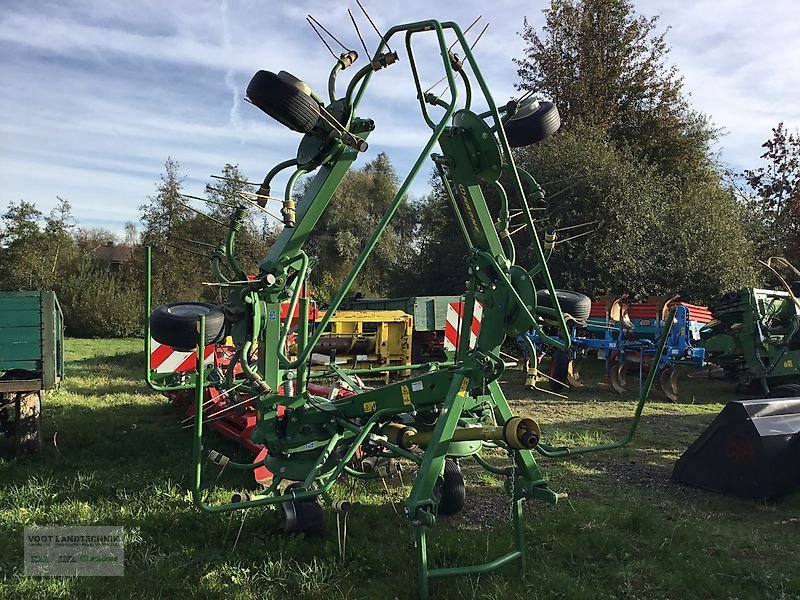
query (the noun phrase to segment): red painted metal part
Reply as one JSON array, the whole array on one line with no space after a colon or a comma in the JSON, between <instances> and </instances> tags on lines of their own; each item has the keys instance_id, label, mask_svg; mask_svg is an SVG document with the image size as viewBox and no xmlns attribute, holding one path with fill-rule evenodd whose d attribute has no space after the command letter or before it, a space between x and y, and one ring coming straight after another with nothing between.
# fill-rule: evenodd
<instances>
[{"instance_id":1,"label":"red painted metal part","mask_svg":"<svg viewBox=\"0 0 800 600\"><path fill-rule=\"evenodd\" d=\"M651 302L627 303L627 314L630 319L654 319L657 313L657 305ZM669 302L668 308L679 305L684 306L688 308L690 321L695 321L701 324L705 324L711 321L713 318L708 307L681 302ZM605 303L594 301L591 305L590 317L603 318L606 316L606 308Z\"/></svg>"},{"instance_id":2,"label":"red painted metal part","mask_svg":"<svg viewBox=\"0 0 800 600\"><path fill-rule=\"evenodd\" d=\"M203 418L208 427L240 444L253 454L253 463L261 462L268 454L267 448L252 441L252 434L258 419L256 407L248 400L246 392L240 392L235 400L230 398L217 387L209 386L206 390L206 395L203 407ZM189 418L194 418L194 392L190 390L182 390L167 393L168 398ZM336 388L310 383L307 390L312 394L332 399L353 395L353 391L342 388ZM226 346L216 346L213 351L214 357L213 367L225 373L234 357L234 349ZM258 483L268 483L272 475L266 467L262 466L254 469L254 477ZM234 368L234 375L241 375L241 366L237 364ZM284 407L279 405L277 411L279 417L285 411ZM207 349L206 355L211 356ZM278 393L283 393L281 388ZM230 409L235 404L239 405Z\"/></svg>"}]
</instances>

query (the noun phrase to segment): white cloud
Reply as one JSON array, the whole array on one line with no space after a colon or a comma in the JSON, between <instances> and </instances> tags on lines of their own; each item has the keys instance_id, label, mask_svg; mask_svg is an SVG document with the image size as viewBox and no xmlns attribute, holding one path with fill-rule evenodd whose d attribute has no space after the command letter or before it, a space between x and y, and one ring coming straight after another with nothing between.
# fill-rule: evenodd
<instances>
[{"instance_id":1,"label":"white cloud","mask_svg":"<svg viewBox=\"0 0 800 600\"><path fill-rule=\"evenodd\" d=\"M23 198L33 201L45 212L54 204L56 193L71 199L80 222L136 220L138 207L153 190L168 155L180 162L192 192L200 192L209 174L218 172L225 162L237 163L250 178L258 181L272 165L294 155L299 138L241 99L249 79L257 69L287 70L307 81L320 93L325 93L332 59L304 19L310 12L347 45L364 55L346 10L351 7L371 51L379 39L355 5L309 0L267 3L260 0L215 1L173 0L139 0L127 3L90 0L44 1L6 6L0 20L0 78L8 84L0 88L0 205ZM659 26L673 26L667 40L674 49L670 57L682 73L693 104L726 130L723 158L738 167L752 166L771 127L783 119L791 129L800 126L800 110L794 96L800 87L800 20L794 0L774 0L757 6L744 0L673 2L666 0L640 0L635 5L643 14L664 14ZM518 34L525 16L536 26L542 25L541 9L509 0L497 0L489 5L474 0L448 6L413 0L398 4L371 0L365 3L382 31L394 23L433 18L453 21L465 28L481 13L483 18L466 36L470 44L487 21L491 23L474 52L495 101L502 104L515 93L516 68L511 59L520 55L524 45ZM400 63L375 74L358 113L374 118L378 129L370 136L370 149L359 164L386 150L402 175L409 169L430 134L419 115L402 34L389 42L400 55ZM425 88L442 76L441 60L432 34L413 38ZM411 191L419 195L425 191L428 174L423 171ZM364 60L340 76L339 91Z\"/></svg>"}]
</instances>

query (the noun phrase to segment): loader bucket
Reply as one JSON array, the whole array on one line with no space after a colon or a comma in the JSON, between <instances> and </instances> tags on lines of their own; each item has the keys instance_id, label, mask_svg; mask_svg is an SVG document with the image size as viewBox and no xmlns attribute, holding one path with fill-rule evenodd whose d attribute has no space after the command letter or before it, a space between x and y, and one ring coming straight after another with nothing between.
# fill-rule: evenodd
<instances>
[{"instance_id":1,"label":"loader bucket","mask_svg":"<svg viewBox=\"0 0 800 600\"><path fill-rule=\"evenodd\" d=\"M749 400L729 402L711 424L678 460L673 471L673 479L685 484L729 495L762 500L776 498L800 487L800 402L800 398L793 398Z\"/></svg>"}]
</instances>

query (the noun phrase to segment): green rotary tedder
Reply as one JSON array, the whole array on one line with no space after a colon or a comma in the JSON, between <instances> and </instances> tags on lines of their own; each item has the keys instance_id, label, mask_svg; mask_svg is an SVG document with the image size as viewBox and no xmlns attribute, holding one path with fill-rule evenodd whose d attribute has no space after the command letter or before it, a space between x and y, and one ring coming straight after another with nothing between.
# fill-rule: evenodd
<instances>
[{"instance_id":1,"label":"green rotary tedder","mask_svg":"<svg viewBox=\"0 0 800 600\"><path fill-rule=\"evenodd\" d=\"M712 308L714 320L701 330L702 344L712 361L722 368L728 377L737 380L742 391L755 387L772 397L800 397L800 283L800 271L782 257L772 257L762 264L772 272L783 288L778 290L747 288L726 295ZM790 278L784 279L782 272Z\"/></svg>"},{"instance_id":2,"label":"green rotary tedder","mask_svg":"<svg viewBox=\"0 0 800 600\"><path fill-rule=\"evenodd\" d=\"M353 50L340 55L329 76L327 101L315 94L307 84L285 72L258 71L247 89L250 102L290 129L303 134L296 156L272 168L259 188L235 208L226 243L212 254L212 271L228 297L223 307L191 303L167 305L154 310L148 331L159 343L198 350L197 372L158 380L148 373L151 387L169 393L183 390L194 395L193 499L203 511L217 512L273 505L283 509L287 531L311 534L321 530L323 504L338 512L350 510L349 502L334 499L330 491L340 477L375 478L385 476L392 468L358 469L355 464L391 465L393 458L416 464L417 474L402 511L412 526L418 560L419 598L427 598L429 578L488 572L519 558L525 569L523 502L532 499L554 504L563 496L550 488L533 454L555 457L619 447L629 443L656 370L651 369L628 435L616 443L573 449L549 446L540 439L540 428L531 417L514 415L499 384L505 365L500 350L504 339L534 328L543 341L565 351L571 339L546 262L556 240L553 230L545 232L544 249L532 234L534 265L519 265L510 231L512 213L536 233L531 209L544 203L544 193L531 174L516 166L510 149L538 142L558 129L560 122L555 105L525 97L497 107L460 28L454 23L429 20L389 28L368 63L354 74L342 96L336 90L337 77L358 59ZM375 389L365 387L358 376L381 369L344 369L332 360L327 371L310 370L310 357L326 328L429 156L441 177L468 249L469 280L466 289L460 339L454 361L416 365L412 376ZM303 249L346 172L367 146L367 138L378 125L358 112L358 105L374 77L401 62L389 44L402 40L423 119L431 133L413 167L318 323L309 318L310 302L305 292L311 261ZM486 563L455 567L429 567L425 533L441 515L459 511L464 504L464 480L458 462L468 458L505 480L515 532L510 552ZM251 441L267 448L266 456L248 465L203 448L203 413L207 388L220 389L231 406L252 405L258 414ZM260 263L256 277L249 278L235 259L235 235L248 208L273 200L270 183L282 170L292 170L280 202L284 230ZM207 504L200 471L205 459L224 468L270 470L272 482L258 494L236 494L228 504ZM420 36L432 41L449 90L447 99L423 91L412 43ZM233 342L224 369L207 367L203 358L207 344L219 344L228 336ZM473 311L478 302L482 309L481 328L473 345L469 342ZM299 176L314 172L300 199L293 198ZM499 210L491 211L481 188L491 188L499 200ZM536 289L548 289L553 304L537 305ZM319 376L336 383L330 389L315 383ZM228 266L234 275L231 279L222 272Z\"/></svg>"}]
</instances>

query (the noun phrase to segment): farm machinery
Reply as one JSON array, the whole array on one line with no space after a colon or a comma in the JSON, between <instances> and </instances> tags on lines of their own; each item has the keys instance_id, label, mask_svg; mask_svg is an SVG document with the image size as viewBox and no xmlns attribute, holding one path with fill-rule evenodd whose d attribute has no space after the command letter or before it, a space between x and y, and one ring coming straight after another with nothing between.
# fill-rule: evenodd
<instances>
[{"instance_id":1,"label":"farm machinery","mask_svg":"<svg viewBox=\"0 0 800 600\"><path fill-rule=\"evenodd\" d=\"M213 513L267 506L277 507L284 513L284 532L314 535L322 531L322 504L339 513L351 510L350 502L335 498L331 491L341 476L374 479L391 475L397 458L416 465L417 473L403 509L413 531L418 567L419 598L428 598L428 579L491 571L518 559L525 569L524 501L537 500L553 504L564 496L550 488L533 454L558 457L619 447L629 443L655 372L652 368L629 433L619 442L581 448L554 447L542 441L540 427L531 416L514 414L499 384L505 365L499 349L504 340L533 328L542 339L561 351L569 351L571 336L545 261L555 242L552 231L545 235L545 247L532 235L534 265L519 265L509 227L513 207L531 232L537 232L530 205L544 202L544 192L531 174L516 166L510 149L536 143L558 130L559 118L555 105L525 97L497 107L459 26L432 20L394 26L383 35L377 51L349 82L343 95L336 95L337 77L358 59L353 50L340 55L329 76L327 101L322 99L306 83L285 72L258 71L247 88L248 99L275 120L303 135L296 155L270 170L257 192L244 196L232 214L227 238L211 257L212 272L228 298L222 306L182 302L159 306L150 315L146 340L150 357L150 335L158 343L197 354L193 370L158 378L148 368L148 383L160 392L186 394L192 399L193 455L192 495L198 508ZM328 326L429 155L438 170L466 243L469 278L464 297L460 336L453 361L429 363L409 376L375 389L364 384L360 376L409 369L409 364L355 368L331 360L322 371L312 369L312 359ZM403 37L421 114L431 133L412 168L323 315L312 320L306 284L312 262L303 248L352 162L368 148L367 138L378 125L357 112L359 104L374 75L400 62L389 43ZM505 480L514 531L511 551L486 563L455 567L429 567L426 532L443 515L459 512L465 501L465 486L459 463L466 458ZM284 229L260 263L256 276L250 279L235 259L235 237L243 216L255 203L263 207L269 200L280 203ZM204 426L223 410L253 407L250 440L262 449L253 463L240 463L208 447ZM209 504L202 482L203 463L222 468L270 472L260 493L238 492L226 504ZM421 35L434 38L449 92L449 100L423 90L412 45ZM276 200L271 194L272 180L282 170L292 170L284 194ZM299 176L315 173L300 199L293 197ZM500 198L499 211L490 211L483 188L492 188ZM480 331L470 343L474 307L482 311ZM537 287L547 290L554 300L546 305L537 302ZM208 365L209 346L216 362ZM479 97L483 109L471 108ZM458 46L463 59L450 49Z\"/></svg>"},{"instance_id":2,"label":"farm machinery","mask_svg":"<svg viewBox=\"0 0 800 600\"><path fill-rule=\"evenodd\" d=\"M704 366L705 350L697 345L700 338L700 328L712 318L704 307L675 302L676 297L652 297L642 303L624 303L624 297L605 297L596 302L579 293L557 290L561 303L571 306L568 321L570 332L570 346L569 350L549 349L544 341L533 328L518 337L518 341L523 348L527 374L525 387L536 388L540 372L538 365L547 348L551 355L549 375L545 375L551 391L560 392L568 388L583 387L580 372L581 362L590 354L595 354L598 359L604 360L608 386L620 395L626 391L630 372L636 371L641 385L644 372L654 361L659 388L666 397L673 401L678 400L678 378L681 369L694 369ZM659 338L671 308L674 308L673 324L666 339L663 353L659 353ZM539 301L549 303L549 292L541 289Z\"/></svg>"},{"instance_id":3,"label":"farm machinery","mask_svg":"<svg viewBox=\"0 0 800 600\"><path fill-rule=\"evenodd\" d=\"M800 324L800 282L789 282L783 275L800 278L800 272L785 259L773 257L762 263L781 283L783 290L745 289L725 295L712 309L714 320L701 330L702 344L711 360L731 378L738 381L740 391L763 392L763 396L728 403L707 429L684 453L675 465L672 478L683 483L727 494L762 500L773 499L800 488Z\"/></svg>"},{"instance_id":4,"label":"farm machinery","mask_svg":"<svg viewBox=\"0 0 800 600\"><path fill-rule=\"evenodd\" d=\"M0 433L15 439L18 456L38 453L42 448L41 416L43 399L47 391L57 388L64 375L64 321L62 309L54 291L25 291L21 292L0 292Z\"/></svg>"},{"instance_id":5,"label":"farm machinery","mask_svg":"<svg viewBox=\"0 0 800 600\"><path fill-rule=\"evenodd\" d=\"M800 301L797 296L800 291L800 284L788 282L784 276L788 273L800 279L800 271L784 259L774 257L763 263L781 283L783 290L772 290L748 288L725 295L712 309L714 320L701 330L702 344L712 361L724 370L727 376L738 381L739 387L743 390L755 385L768 395L776 385L784 388L782 394L800 397Z\"/></svg>"}]
</instances>

